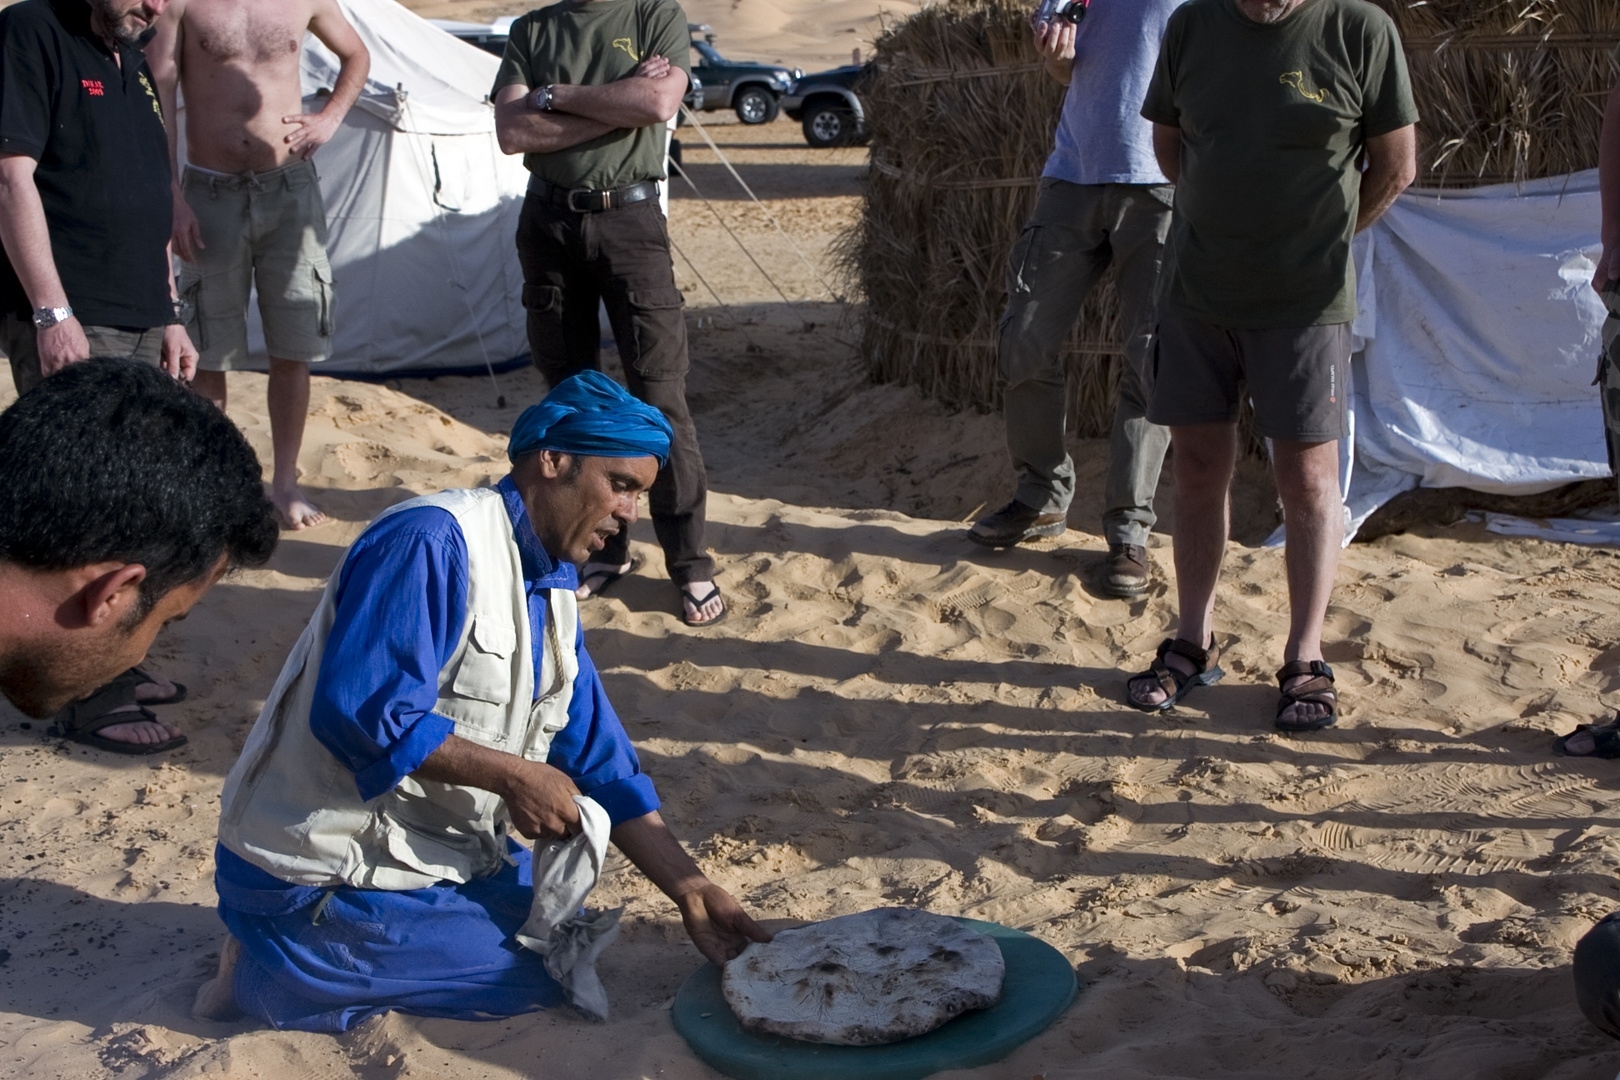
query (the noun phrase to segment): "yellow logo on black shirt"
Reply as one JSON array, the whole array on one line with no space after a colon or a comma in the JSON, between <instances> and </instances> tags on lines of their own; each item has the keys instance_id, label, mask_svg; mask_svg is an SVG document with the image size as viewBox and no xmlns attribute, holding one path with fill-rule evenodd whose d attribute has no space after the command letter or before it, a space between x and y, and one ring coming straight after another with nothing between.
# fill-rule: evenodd
<instances>
[{"instance_id":1,"label":"yellow logo on black shirt","mask_svg":"<svg viewBox=\"0 0 1620 1080\"><path fill-rule=\"evenodd\" d=\"M1321 103L1326 99L1326 90L1319 89L1312 91L1305 89L1305 82L1302 70L1283 73L1279 78L1279 83L1293 88L1304 98L1315 103Z\"/></svg>"},{"instance_id":2,"label":"yellow logo on black shirt","mask_svg":"<svg viewBox=\"0 0 1620 1080\"><path fill-rule=\"evenodd\" d=\"M143 72L138 74L140 84L150 99L153 109L161 124L165 121L159 99L146 74Z\"/></svg>"},{"instance_id":3,"label":"yellow logo on black shirt","mask_svg":"<svg viewBox=\"0 0 1620 1080\"><path fill-rule=\"evenodd\" d=\"M631 38L619 38L612 41L612 47L624 50L632 60L639 62L641 58L638 56Z\"/></svg>"}]
</instances>

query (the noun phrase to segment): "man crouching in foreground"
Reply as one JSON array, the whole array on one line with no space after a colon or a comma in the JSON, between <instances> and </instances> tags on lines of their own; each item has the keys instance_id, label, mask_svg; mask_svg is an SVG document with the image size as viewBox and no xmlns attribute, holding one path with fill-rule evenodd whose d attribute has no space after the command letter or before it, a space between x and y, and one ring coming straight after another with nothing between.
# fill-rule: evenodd
<instances>
[{"instance_id":1,"label":"man crouching in foreground","mask_svg":"<svg viewBox=\"0 0 1620 1080\"><path fill-rule=\"evenodd\" d=\"M0 415L0 693L34 718L57 715L56 735L107 751L129 754L153 753L180 746L186 738L137 702L133 681L113 679L141 662L162 626L184 616L228 570L265 564L279 535L254 451L226 416L158 368L130 360L94 358L70 365L34 386ZM98 707L78 709L88 695L101 700Z\"/></svg>"},{"instance_id":2,"label":"man crouching in foreground","mask_svg":"<svg viewBox=\"0 0 1620 1080\"><path fill-rule=\"evenodd\" d=\"M517 420L509 446L513 471L494 488L450 491L410 500L384 513L353 543L278 680L224 789L216 877L221 916L230 932L216 978L201 988L198 1015L224 1019L239 1009L280 1029L340 1031L383 1011L484 1020L554 1006L567 999L540 955L516 945L533 899L530 852L507 837L508 825L529 838L562 838L582 829L582 813L611 823L611 841L678 906L693 944L718 965L768 935L692 861L657 814L658 800L585 652L575 604L576 567L636 517L636 503L669 453L671 430L663 416L596 372L567 379Z\"/></svg>"}]
</instances>

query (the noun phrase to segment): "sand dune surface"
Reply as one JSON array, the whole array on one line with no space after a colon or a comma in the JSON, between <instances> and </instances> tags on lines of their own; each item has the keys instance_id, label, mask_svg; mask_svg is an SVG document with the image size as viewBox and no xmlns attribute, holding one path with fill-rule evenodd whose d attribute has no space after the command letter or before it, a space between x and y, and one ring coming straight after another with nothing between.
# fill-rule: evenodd
<instances>
[{"instance_id":1,"label":"sand dune surface","mask_svg":"<svg viewBox=\"0 0 1620 1080\"><path fill-rule=\"evenodd\" d=\"M1146 716L1122 705L1122 672L1139 669L1174 622L1173 517L1163 488L1154 587L1131 603L1100 596L1103 442L1075 441L1079 493L1064 537L997 554L965 542L965 522L1008 496L1012 482L996 416L949 413L905 388L871 385L856 364L825 249L857 209L862 151L809 152L791 123L711 132L765 203L749 202L708 149L693 151L692 174L709 201L679 189L670 221L693 346L691 396L711 473L710 538L734 614L709 633L685 631L646 521L633 534L643 570L583 609L589 646L672 822L710 874L774 926L898 904L998 921L1044 937L1076 964L1083 991L1057 1025L1000 1064L941 1075L968 1080L1327 1077L1609 1080L1620 1056L1576 1011L1568 969L1572 945L1620 894L1616 763L1552 757L1550 736L1604 712L1620 689L1620 561L1612 551L1496 537L1476 525L1424 526L1346 551L1329 618L1329 652L1346 699L1340 727L1308 738L1280 738L1269 725L1287 620L1282 555L1257 545L1275 523L1274 496L1259 464L1244 465L1217 619L1228 677L1166 716ZM626 906L625 933L602 965L614 1016L603 1026L560 1012L482 1024L388 1016L337 1038L191 1020L188 1005L220 945L210 863L221 781L342 549L378 511L417 492L488 482L505 473L504 431L542 387L530 372L501 375L502 408L486 377L362 384L317 377L302 465L309 493L337 520L284 540L269 568L234 575L158 639L151 664L192 687L189 701L166 710L192 743L155 762L85 751L0 707L0 1074L28 1079L649 1077L714 1080L671 1028L665 1007L699 961L668 904L616 855L594 903ZM865 6L735 2L701 17L751 19L783 40L824 9L853 24ZM234 374L231 413L268 459L263 376ZM722 222L758 256L787 301L741 256ZM807 267L780 237L771 217L805 250Z\"/></svg>"}]
</instances>

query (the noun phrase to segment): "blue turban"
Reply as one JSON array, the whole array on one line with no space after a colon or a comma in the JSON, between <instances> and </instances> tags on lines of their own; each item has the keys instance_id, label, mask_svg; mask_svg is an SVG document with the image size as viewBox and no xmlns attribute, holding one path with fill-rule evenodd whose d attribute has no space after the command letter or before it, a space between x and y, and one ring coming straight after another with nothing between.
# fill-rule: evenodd
<instances>
[{"instance_id":1,"label":"blue turban","mask_svg":"<svg viewBox=\"0 0 1620 1080\"><path fill-rule=\"evenodd\" d=\"M667 461L673 434L671 425L659 410L636 399L611 379L596 371L585 371L560 382L542 401L524 411L512 428L508 453L511 461L538 450L550 450L575 455L606 457L654 456L662 467Z\"/></svg>"}]
</instances>

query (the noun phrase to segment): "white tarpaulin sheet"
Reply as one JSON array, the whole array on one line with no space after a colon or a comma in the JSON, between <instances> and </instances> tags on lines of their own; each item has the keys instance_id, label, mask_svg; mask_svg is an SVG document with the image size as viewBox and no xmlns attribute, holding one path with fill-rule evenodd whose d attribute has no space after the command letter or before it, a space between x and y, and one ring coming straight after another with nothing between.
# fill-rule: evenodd
<instances>
[{"instance_id":1,"label":"white tarpaulin sheet","mask_svg":"<svg viewBox=\"0 0 1620 1080\"><path fill-rule=\"evenodd\" d=\"M1376 224L1356 239L1360 315L1354 327L1361 349L1355 359L1353 464L1346 501L1354 527L1395 494L1412 487L1463 487L1508 494L1528 494L1609 472L1597 389L1593 386L1605 309L1589 286L1599 248L1596 170L1550 180L1445 192L1409 192Z\"/></svg>"}]
</instances>

